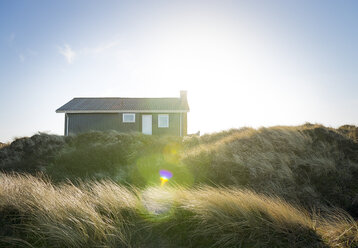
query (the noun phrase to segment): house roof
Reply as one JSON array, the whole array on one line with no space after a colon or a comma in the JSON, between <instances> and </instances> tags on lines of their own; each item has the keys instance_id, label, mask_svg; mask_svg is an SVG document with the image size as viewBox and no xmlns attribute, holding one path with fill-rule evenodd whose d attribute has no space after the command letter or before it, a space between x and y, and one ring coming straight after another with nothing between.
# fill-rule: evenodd
<instances>
[{"instance_id":1,"label":"house roof","mask_svg":"<svg viewBox=\"0 0 358 248\"><path fill-rule=\"evenodd\" d=\"M58 113L90 113L97 112L101 113L122 112L188 112L189 108L188 103L186 99L178 98L73 98L73 99L55 111Z\"/></svg>"}]
</instances>

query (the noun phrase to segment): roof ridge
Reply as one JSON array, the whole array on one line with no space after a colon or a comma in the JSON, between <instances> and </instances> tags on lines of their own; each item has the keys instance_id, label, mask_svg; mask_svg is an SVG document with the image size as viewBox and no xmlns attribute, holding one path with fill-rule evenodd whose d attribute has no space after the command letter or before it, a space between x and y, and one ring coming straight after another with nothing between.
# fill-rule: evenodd
<instances>
[{"instance_id":1,"label":"roof ridge","mask_svg":"<svg viewBox=\"0 0 358 248\"><path fill-rule=\"evenodd\" d=\"M182 99L179 97L75 97L72 99Z\"/></svg>"},{"instance_id":2,"label":"roof ridge","mask_svg":"<svg viewBox=\"0 0 358 248\"><path fill-rule=\"evenodd\" d=\"M83 110L83 111L92 110L96 111L109 110L162 110L189 110L189 108L186 98L184 102L181 98L170 97L146 98L131 97L133 98L125 97L75 97L57 110L57 111L68 110L78 111Z\"/></svg>"}]
</instances>

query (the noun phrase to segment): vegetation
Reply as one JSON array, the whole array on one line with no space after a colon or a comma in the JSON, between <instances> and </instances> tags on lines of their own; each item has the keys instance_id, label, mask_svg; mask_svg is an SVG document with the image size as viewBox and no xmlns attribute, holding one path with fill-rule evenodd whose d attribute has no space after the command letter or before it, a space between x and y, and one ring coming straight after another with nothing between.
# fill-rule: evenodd
<instances>
[{"instance_id":1,"label":"vegetation","mask_svg":"<svg viewBox=\"0 0 358 248\"><path fill-rule=\"evenodd\" d=\"M276 197L272 197L234 188L215 188L207 186L189 189L180 187L147 188L142 190L135 188L127 188L110 181L80 183L76 186L66 183L55 186L47 180L30 176L8 175L0 176L0 209L2 218L0 227L1 245L17 247L70 247L351 247L358 246L358 226L350 216L339 212L333 212L325 217L310 213L301 208L295 207Z\"/></svg>"},{"instance_id":2,"label":"vegetation","mask_svg":"<svg viewBox=\"0 0 358 248\"><path fill-rule=\"evenodd\" d=\"M218 247L357 247L357 224L351 216L358 218L358 152L357 127L348 125L335 129L318 125L306 124L298 127L242 128L202 136L174 137L156 137L139 134L122 134L114 132L95 132L66 137L40 133L28 138L18 139L0 149L0 168L3 172L0 182L0 223L5 223L0 230L0 239L4 244L17 246L55 247ZM160 169L170 170L174 175L163 188L158 188ZM27 173L22 176L10 173L14 172Z\"/></svg>"},{"instance_id":3,"label":"vegetation","mask_svg":"<svg viewBox=\"0 0 358 248\"><path fill-rule=\"evenodd\" d=\"M338 129L327 128L319 125L307 124L299 127L281 127L263 128L256 130L251 128L235 129L209 135L185 137L184 139L173 137L155 137L138 134L121 134L114 132L96 132L67 137L44 134L35 135L29 138L18 139L0 150L0 168L6 172L11 171L36 173L43 172L56 182L81 179L110 179L118 183L139 187L158 184L158 170L165 169L172 171L174 175L169 184L189 186L207 184L214 186L234 186L248 188L260 193L277 195L293 204L301 204L310 209L328 205L342 208L358 218L358 185L355 180L358 176L358 142L353 138L358 128L351 126L344 126Z\"/></svg>"}]
</instances>

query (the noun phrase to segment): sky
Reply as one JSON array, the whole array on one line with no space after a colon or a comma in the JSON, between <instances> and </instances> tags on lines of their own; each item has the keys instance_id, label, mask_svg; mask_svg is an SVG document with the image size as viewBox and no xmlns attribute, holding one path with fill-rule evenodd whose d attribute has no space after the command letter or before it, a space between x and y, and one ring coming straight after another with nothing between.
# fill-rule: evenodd
<instances>
[{"instance_id":1,"label":"sky","mask_svg":"<svg viewBox=\"0 0 358 248\"><path fill-rule=\"evenodd\" d=\"M179 97L179 90L187 90L190 109L188 116L188 132L209 133L231 128L283 125L299 125L308 122L334 127L346 124L358 125L358 1L184 1L59 1L1 0L0 8L0 142L9 142L18 137L27 136L40 132L63 135L64 125L64 114L56 114L55 110L75 97Z\"/></svg>"}]
</instances>

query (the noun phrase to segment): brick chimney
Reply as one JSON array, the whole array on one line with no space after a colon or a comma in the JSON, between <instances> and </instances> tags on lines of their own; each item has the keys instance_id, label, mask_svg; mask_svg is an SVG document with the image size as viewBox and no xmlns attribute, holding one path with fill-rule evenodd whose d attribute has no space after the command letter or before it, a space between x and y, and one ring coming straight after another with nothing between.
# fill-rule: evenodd
<instances>
[{"instance_id":1,"label":"brick chimney","mask_svg":"<svg viewBox=\"0 0 358 248\"><path fill-rule=\"evenodd\" d=\"M186 102L187 100L187 91L185 90L181 90L180 93L180 97L182 102Z\"/></svg>"}]
</instances>

